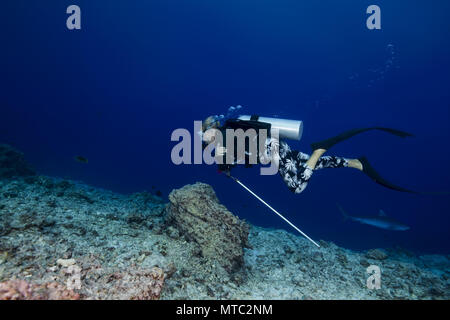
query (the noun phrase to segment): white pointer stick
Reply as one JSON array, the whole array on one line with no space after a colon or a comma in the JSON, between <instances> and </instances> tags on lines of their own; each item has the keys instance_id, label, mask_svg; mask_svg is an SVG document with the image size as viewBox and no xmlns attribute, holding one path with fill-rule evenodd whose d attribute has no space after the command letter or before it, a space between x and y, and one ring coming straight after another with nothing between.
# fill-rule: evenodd
<instances>
[{"instance_id":1,"label":"white pointer stick","mask_svg":"<svg viewBox=\"0 0 450 320\"><path fill-rule=\"evenodd\" d=\"M320 245L318 244L307 235L298 228L282 215L273 208L257 195L243 184L243 183L236 178L230 175L229 176L229 177L239 184L250 193L265 205L280 217L292 227L310 241L316 246L320 248Z\"/></svg>"}]
</instances>

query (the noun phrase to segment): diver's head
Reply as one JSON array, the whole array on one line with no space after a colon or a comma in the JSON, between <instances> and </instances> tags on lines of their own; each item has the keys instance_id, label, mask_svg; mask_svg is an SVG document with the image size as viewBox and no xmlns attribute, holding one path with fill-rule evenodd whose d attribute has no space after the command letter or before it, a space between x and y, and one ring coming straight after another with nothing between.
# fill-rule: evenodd
<instances>
[{"instance_id":1,"label":"diver's head","mask_svg":"<svg viewBox=\"0 0 450 320\"><path fill-rule=\"evenodd\" d=\"M202 123L202 132L204 132L208 130L209 129L216 129L220 127L220 123L217 116L208 116Z\"/></svg>"},{"instance_id":2,"label":"diver's head","mask_svg":"<svg viewBox=\"0 0 450 320\"><path fill-rule=\"evenodd\" d=\"M203 141L207 143L211 143L214 139L215 135L215 130L219 128L221 125L219 120L217 116L208 116L202 123L202 136Z\"/></svg>"}]
</instances>

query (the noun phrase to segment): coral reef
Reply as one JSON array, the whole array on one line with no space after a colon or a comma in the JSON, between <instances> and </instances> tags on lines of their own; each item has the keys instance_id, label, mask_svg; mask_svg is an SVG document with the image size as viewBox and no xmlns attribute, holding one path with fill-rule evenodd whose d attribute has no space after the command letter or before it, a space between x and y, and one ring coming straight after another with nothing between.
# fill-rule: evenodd
<instances>
[{"instance_id":1,"label":"coral reef","mask_svg":"<svg viewBox=\"0 0 450 320\"><path fill-rule=\"evenodd\" d=\"M18 176L28 176L36 174L34 171L24 159L24 155L10 146L5 144L0 144L0 179L10 178Z\"/></svg>"},{"instance_id":2,"label":"coral reef","mask_svg":"<svg viewBox=\"0 0 450 320\"><path fill-rule=\"evenodd\" d=\"M214 191L209 185L202 183L198 183L191 185L187 185L179 189L175 189L170 193L169 198L170 203L167 209L167 218L169 222L174 224L179 231L188 239L194 241L200 246L202 255L206 258L218 262L224 269L230 273L236 272L242 267L244 260L244 248L249 248L248 238L249 228L247 224L235 216L219 203L219 201Z\"/></svg>"},{"instance_id":3,"label":"coral reef","mask_svg":"<svg viewBox=\"0 0 450 320\"><path fill-rule=\"evenodd\" d=\"M379 260L384 260L388 257L387 253L383 250L379 249L370 249L366 254L366 258L370 259Z\"/></svg>"},{"instance_id":4,"label":"coral reef","mask_svg":"<svg viewBox=\"0 0 450 320\"><path fill-rule=\"evenodd\" d=\"M143 284L144 288L139 295L133 296L132 295L131 299L136 300L159 300L164 284L165 276L164 272L161 268L155 267L149 271L140 275L146 278L144 281L140 280L138 282L139 284Z\"/></svg>"},{"instance_id":5,"label":"coral reef","mask_svg":"<svg viewBox=\"0 0 450 320\"><path fill-rule=\"evenodd\" d=\"M220 203L211 187L202 183L186 186L170 193L168 205L162 199L147 192L129 195L123 195L71 181L41 176L18 176L14 179L0 179L0 299L257 299L450 299L450 258L444 255L417 255L399 248L369 250L365 252L357 252L339 247L331 242L320 241L321 248L316 248L303 238L283 230L265 229L246 224L233 215ZM381 289L375 290L367 288L367 268L372 264L381 268Z\"/></svg>"},{"instance_id":6,"label":"coral reef","mask_svg":"<svg viewBox=\"0 0 450 320\"><path fill-rule=\"evenodd\" d=\"M77 300L81 297L72 290L69 290L63 286L55 282L47 283L39 285L30 283L24 280L11 280L0 283L0 300Z\"/></svg>"}]
</instances>

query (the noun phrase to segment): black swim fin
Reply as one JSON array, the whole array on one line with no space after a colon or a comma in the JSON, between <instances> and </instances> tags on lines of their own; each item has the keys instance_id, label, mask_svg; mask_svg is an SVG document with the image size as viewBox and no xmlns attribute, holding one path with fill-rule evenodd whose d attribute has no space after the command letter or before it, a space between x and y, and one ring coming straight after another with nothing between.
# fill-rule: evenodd
<instances>
[{"instance_id":1,"label":"black swim fin","mask_svg":"<svg viewBox=\"0 0 450 320\"><path fill-rule=\"evenodd\" d=\"M413 193L416 194L420 194L420 192L418 192L403 188L395 185L389 182L380 176L378 172L376 172L374 168L371 166L366 157L361 157L357 159L361 162L361 163L363 167L363 171L366 175L377 183L387 188L398 191L403 192Z\"/></svg>"},{"instance_id":2,"label":"black swim fin","mask_svg":"<svg viewBox=\"0 0 450 320\"><path fill-rule=\"evenodd\" d=\"M368 128L363 128L350 130L331 138L311 144L312 151L319 149L323 149L328 150L333 146L338 143L350 138L356 135L367 131L374 130L378 130L386 132L397 136L403 138L413 136L412 134L394 129L381 127L372 127Z\"/></svg>"}]
</instances>

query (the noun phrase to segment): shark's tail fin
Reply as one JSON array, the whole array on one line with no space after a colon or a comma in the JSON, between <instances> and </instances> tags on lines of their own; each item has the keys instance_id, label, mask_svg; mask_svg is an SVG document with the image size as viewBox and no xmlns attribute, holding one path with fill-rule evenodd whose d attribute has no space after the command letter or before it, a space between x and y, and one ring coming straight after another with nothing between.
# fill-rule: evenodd
<instances>
[{"instance_id":1,"label":"shark's tail fin","mask_svg":"<svg viewBox=\"0 0 450 320\"><path fill-rule=\"evenodd\" d=\"M349 216L342 207L339 203L336 203L337 206L339 210L342 214L343 216L343 220L346 221L349 217Z\"/></svg>"}]
</instances>

